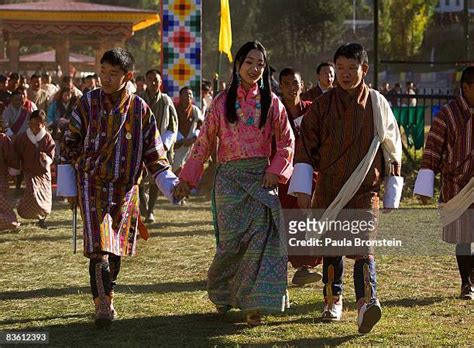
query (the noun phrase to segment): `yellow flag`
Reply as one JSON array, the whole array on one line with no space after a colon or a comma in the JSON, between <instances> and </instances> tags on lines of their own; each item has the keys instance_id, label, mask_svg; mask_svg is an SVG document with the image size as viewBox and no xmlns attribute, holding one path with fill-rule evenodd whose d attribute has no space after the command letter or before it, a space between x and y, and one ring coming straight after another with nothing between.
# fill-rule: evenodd
<instances>
[{"instance_id":1,"label":"yellow flag","mask_svg":"<svg viewBox=\"0 0 474 348\"><path fill-rule=\"evenodd\" d=\"M234 61L233 60L231 52L232 43L232 39L231 22L230 13L229 0L221 0L221 18L220 22L219 45L219 51L226 54L230 62Z\"/></svg>"}]
</instances>

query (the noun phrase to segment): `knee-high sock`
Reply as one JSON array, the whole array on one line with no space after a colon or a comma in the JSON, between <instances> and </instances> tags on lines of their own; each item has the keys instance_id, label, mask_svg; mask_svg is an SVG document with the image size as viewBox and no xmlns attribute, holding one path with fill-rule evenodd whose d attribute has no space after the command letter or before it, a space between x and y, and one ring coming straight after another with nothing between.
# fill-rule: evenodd
<instances>
[{"instance_id":1,"label":"knee-high sock","mask_svg":"<svg viewBox=\"0 0 474 348\"><path fill-rule=\"evenodd\" d=\"M326 298L327 293L326 285L329 281L328 273L328 269L331 264L334 268L334 279L332 283L332 295L338 295L342 294L343 290L343 276L344 268L343 257L341 256L339 257L323 257L323 282L325 285L323 288L323 294Z\"/></svg>"},{"instance_id":2,"label":"knee-high sock","mask_svg":"<svg viewBox=\"0 0 474 348\"><path fill-rule=\"evenodd\" d=\"M376 298L376 287L377 283L376 280L375 261L373 256L369 255L368 257L358 258L355 260L353 277L354 281L354 287L356 295L356 300L358 301L362 298L368 296L368 300ZM364 274L364 267L367 268L367 279L365 279ZM370 294L366 294L366 285L367 287L367 291L370 291Z\"/></svg>"},{"instance_id":3,"label":"knee-high sock","mask_svg":"<svg viewBox=\"0 0 474 348\"><path fill-rule=\"evenodd\" d=\"M470 279L473 271L474 263L474 256L471 247L471 243L465 243L461 244L456 244L456 257L459 271L462 283L462 287L463 286L474 283L474 279Z\"/></svg>"},{"instance_id":4,"label":"knee-high sock","mask_svg":"<svg viewBox=\"0 0 474 348\"><path fill-rule=\"evenodd\" d=\"M93 298L100 297L106 295L110 295L112 288L111 271L110 273L109 254L98 254L90 257L89 269L91 290Z\"/></svg>"}]
</instances>

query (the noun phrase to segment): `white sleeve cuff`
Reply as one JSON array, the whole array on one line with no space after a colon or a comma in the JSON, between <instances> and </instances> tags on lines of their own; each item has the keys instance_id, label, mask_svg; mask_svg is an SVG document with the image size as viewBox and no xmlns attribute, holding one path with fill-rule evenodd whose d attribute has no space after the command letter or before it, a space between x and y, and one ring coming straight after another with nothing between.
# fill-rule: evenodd
<instances>
[{"instance_id":1,"label":"white sleeve cuff","mask_svg":"<svg viewBox=\"0 0 474 348\"><path fill-rule=\"evenodd\" d=\"M193 133L194 136L197 137L198 137L200 133L200 129L196 129Z\"/></svg>"},{"instance_id":2,"label":"white sleeve cuff","mask_svg":"<svg viewBox=\"0 0 474 348\"><path fill-rule=\"evenodd\" d=\"M312 190L313 168L310 164L306 163L296 163L294 167L293 173L291 178L288 190L288 195L296 196L296 193L303 193L307 194L311 196Z\"/></svg>"},{"instance_id":3,"label":"white sleeve cuff","mask_svg":"<svg viewBox=\"0 0 474 348\"><path fill-rule=\"evenodd\" d=\"M18 169L13 168L9 167L8 170L9 175L12 176L16 176L21 174L21 171Z\"/></svg>"},{"instance_id":4,"label":"white sleeve cuff","mask_svg":"<svg viewBox=\"0 0 474 348\"><path fill-rule=\"evenodd\" d=\"M74 167L70 164L63 164L57 166L57 188L56 195L63 197L76 197L77 193L76 172Z\"/></svg>"},{"instance_id":5,"label":"white sleeve cuff","mask_svg":"<svg viewBox=\"0 0 474 348\"><path fill-rule=\"evenodd\" d=\"M428 197L433 197L434 193L434 179L435 175L433 171L429 169L420 169L420 170L417 176L414 189L414 194L416 194Z\"/></svg>"},{"instance_id":6,"label":"white sleeve cuff","mask_svg":"<svg viewBox=\"0 0 474 348\"><path fill-rule=\"evenodd\" d=\"M383 204L384 208L398 209L400 203L404 181L404 178L400 176L390 176L385 179L385 189L383 199Z\"/></svg>"},{"instance_id":7,"label":"white sleeve cuff","mask_svg":"<svg viewBox=\"0 0 474 348\"><path fill-rule=\"evenodd\" d=\"M157 186L162 193L166 196L171 203L176 203L174 199L173 192L174 187L178 184L179 180L171 170L167 170L162 172L155 177L155 181Z\"/></svg>"},{"instance_id":8,"label":"white sleeve cuff","mask_svg":"<svg viewBox=\"0 0 474 348\"><path fill-rule=\"evenodd\" d=\"M176 133L173 132L169 130L168 130L161 136L163 144L167 150L169 150L176 139Z\"/></svg>"},{"instance_id":9,"label":"white sleeve cuff","mask_svg":"<svg viewBox=\"0 0 474 348\"><path fill-rule=\"evenodd\" d=\"M51 157L47 156L45 160L45 164L46 166L50 166L53 162L53 159Z\"/></svg>"},{"instance_id":10,"label":"white sleeve cuff","mask_svg":"<svg viewBox=\"0 0 474 348\"><path fill-rule=\"evenodd\" d=\"M11 138L14 134L11 130L12 129L8 128L5 133L7 136Z\"/></svg>"}]
</instances>

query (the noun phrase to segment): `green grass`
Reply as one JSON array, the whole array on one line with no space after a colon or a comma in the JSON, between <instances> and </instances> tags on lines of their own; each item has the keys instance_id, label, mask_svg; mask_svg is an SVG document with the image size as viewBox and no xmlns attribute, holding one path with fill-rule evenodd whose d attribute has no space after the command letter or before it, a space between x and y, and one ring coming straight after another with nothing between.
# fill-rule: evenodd
<instances>
[{"instance_id":1,"label":"green grass","mask_svg":"<svg viewBox=\"0 0 474 348\"><path fill-rule=\"evenodd\" d=\"M93 306L88 284L88 260L80 254L72 255L70 237L70 212L64 203L55 202L53 214L48 221L51 227L48 231L38 229L32 222L22 221L23 227L19 232L0 232L0 330L47 330L50 334L50 343L57 346L181 346L217 346L262 345L285 347L332 345L472 345L474 341L473 319L474 307L472 302L458 300L459 282L455 258L446 254L436 257L422 256L382 255L377 258L379 294L383 309L383 317L372 333L362 336L357 334L356 311L352 281L352 260L346 261L348 271L345 276L345 307L342 322L333 324L324 324L319 319L322 306L322 285L290 288L291 308L285 313L266 317L264 326L247 328L239 311L232 311L224 318L217 317L206 293L206 272L214 253L214 237L208 200L199 197L190 199L188 204L182 208L171 206L161 199L155 214L159 221L150 226L151 237L147 242L139 241L138 256L124 259L116 293L116 306L120 315L110 331L95 331L92 320ZM397 223L412 225L411 219ZM439 234L433 234L433 239L439 238ZM294 271L290 266L290 278ZM414 214L412 209L406 214Z\"/></svg>"}]
</instances>

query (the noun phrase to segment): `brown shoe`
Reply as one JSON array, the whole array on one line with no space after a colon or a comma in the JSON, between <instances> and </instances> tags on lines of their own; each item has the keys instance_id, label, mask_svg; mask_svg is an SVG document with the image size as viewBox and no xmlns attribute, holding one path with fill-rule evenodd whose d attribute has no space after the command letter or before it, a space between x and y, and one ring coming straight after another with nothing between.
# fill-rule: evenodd
<instances>
[{"instance_id":1,"label":"brown shoe","mask_svg":"<svg viewBox=\"0 0 474 348\"><path fill-rule=\"evenodd\" d=\"M113 319L111 303L111 296L104 296L104 298L98 297L94 298L95 310L95 324L98 329L106 329L110 328Z\"/></svg>"},{"instance_id":2,"label":"brown shoe","mask_svg":"<svg viewBox=\"0 0 474 348\"><path fill-rule=\"evenodd\" d=\"M299 268L295 273L292 279L292 284L299 286L301 286L312 283L318 282L322 279L322 275L318 272L313 271L312 273L308 268Z\"/></svg>"},{"instance_id":3,"label":"brown shoe","mask_svg":"<svg viewBox=\"0 0 474 348\"><path fill-rule=\"evenodd\" d=\"M249 326L257 326L261 324L261 315L260 311L256 310L252 310L254 311L248 311L246 314L246 321Z\"/></svg>"}]
</instances>

